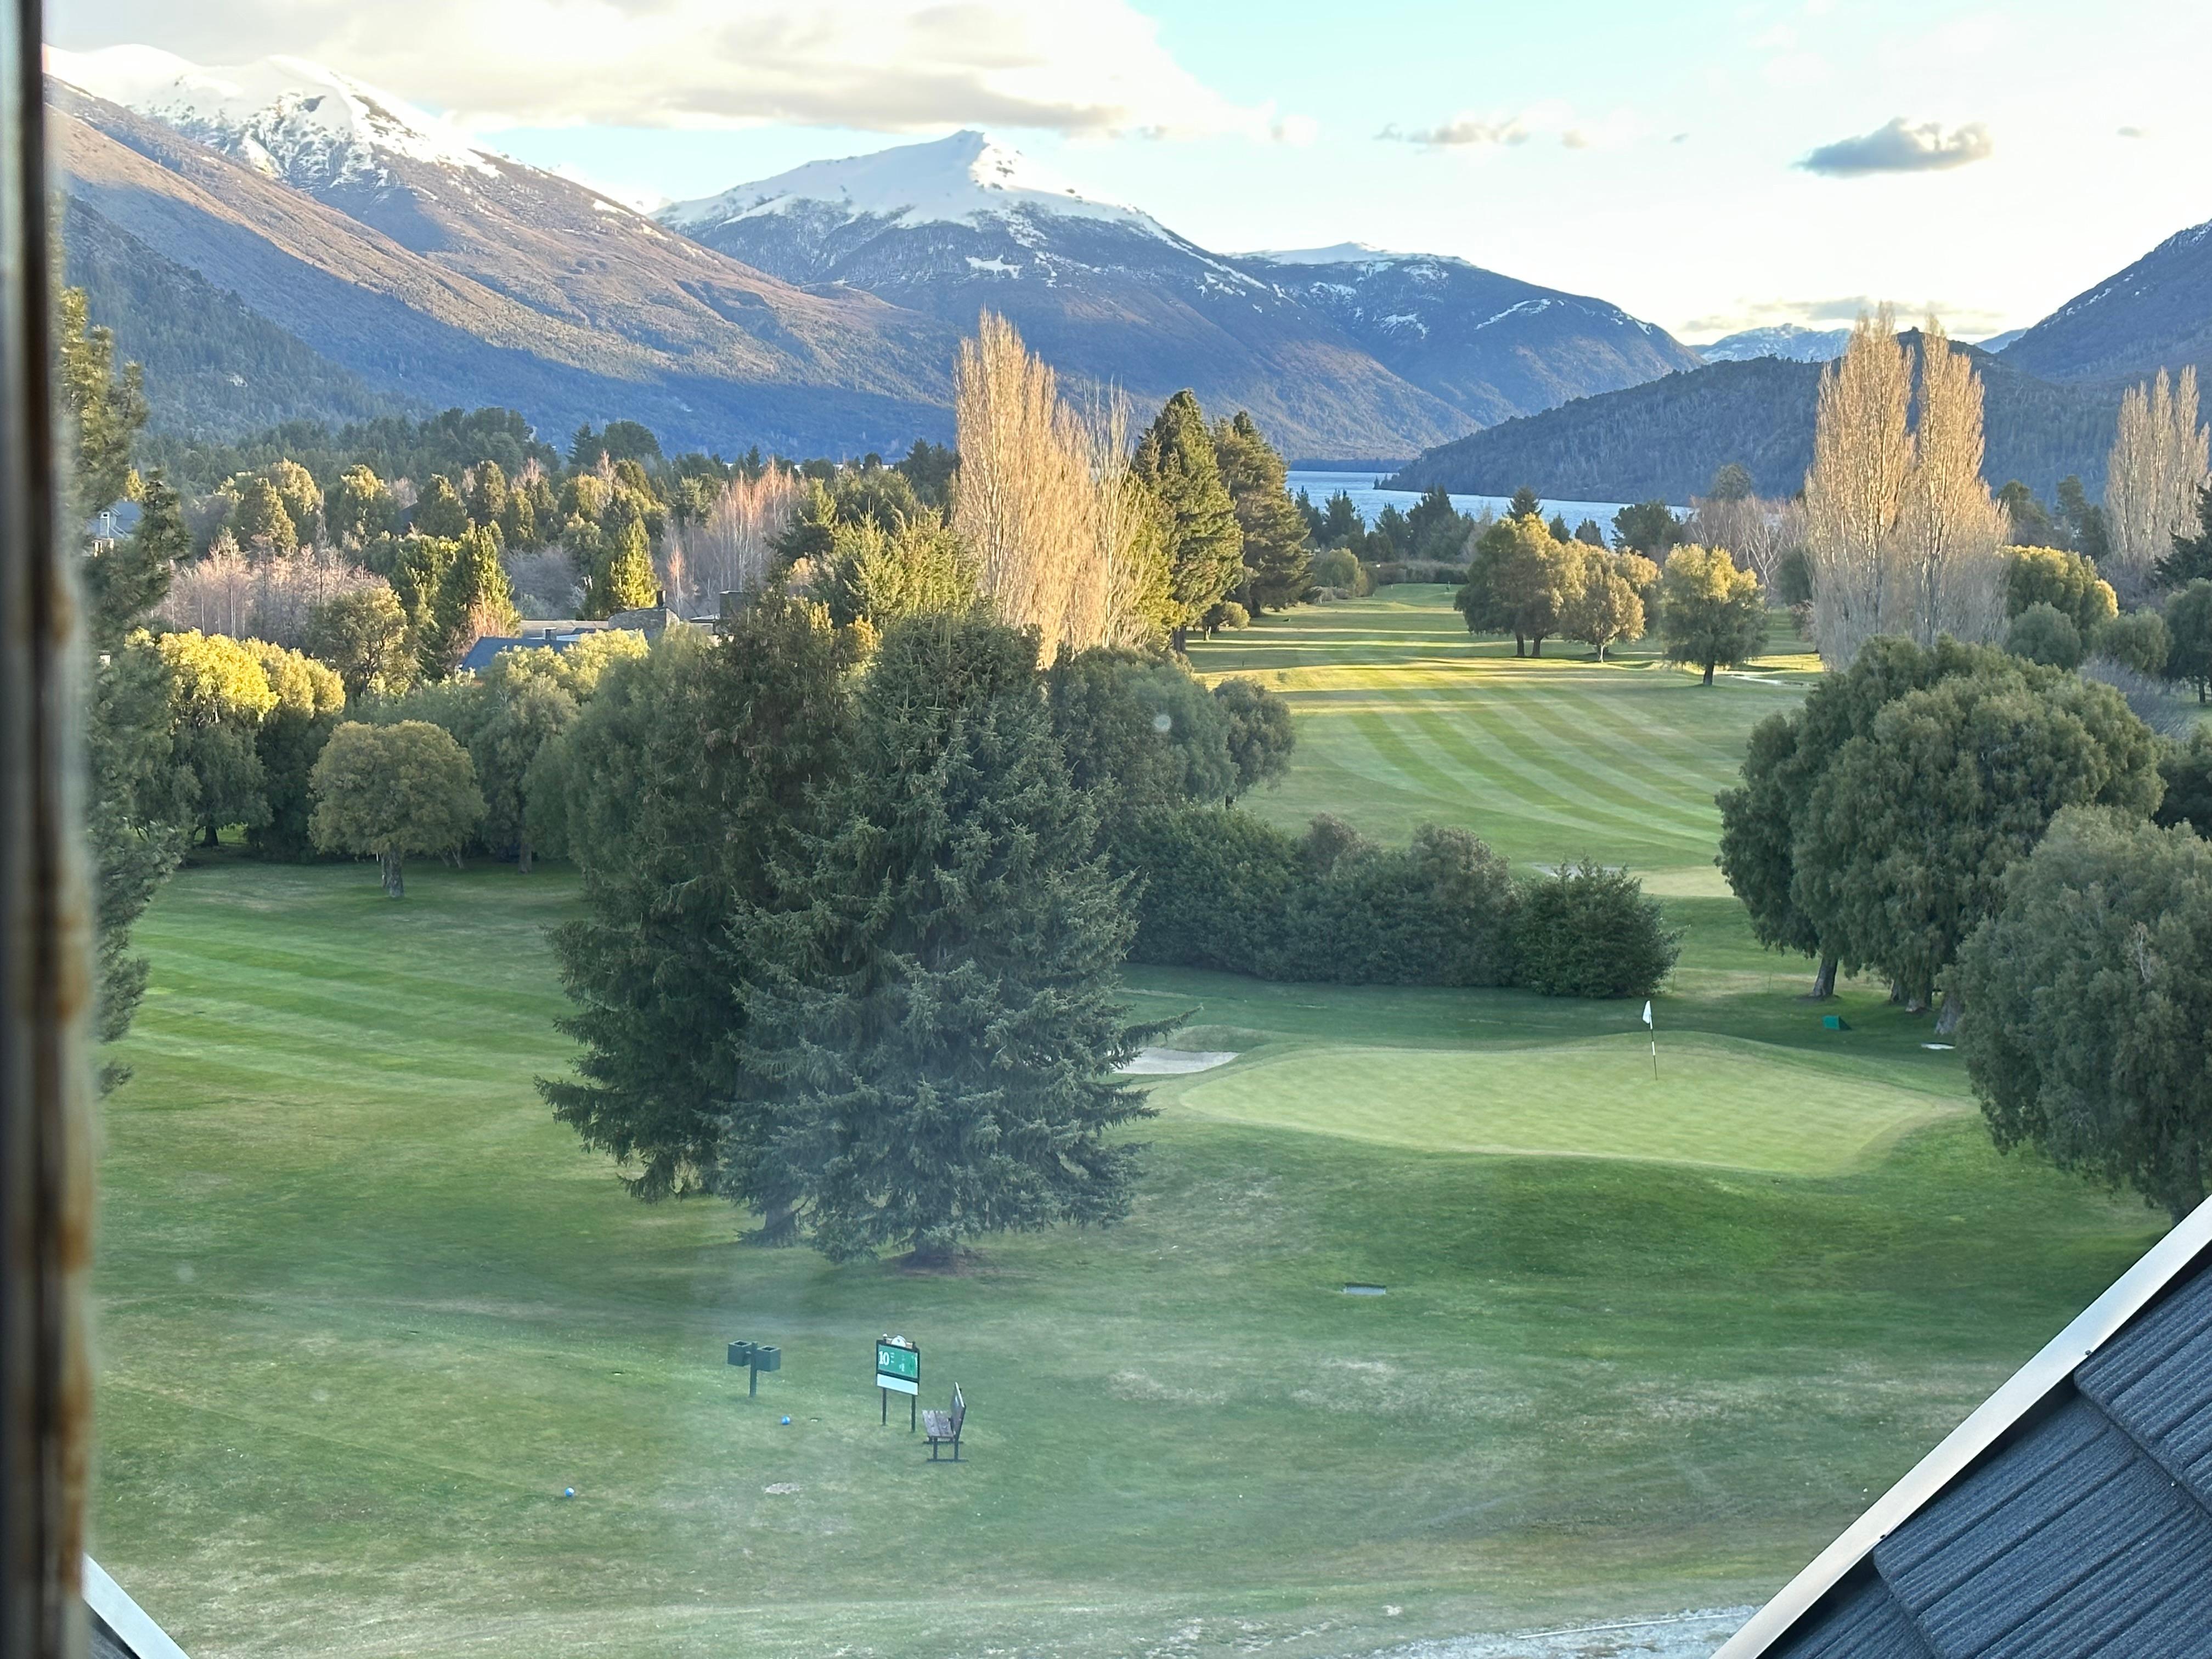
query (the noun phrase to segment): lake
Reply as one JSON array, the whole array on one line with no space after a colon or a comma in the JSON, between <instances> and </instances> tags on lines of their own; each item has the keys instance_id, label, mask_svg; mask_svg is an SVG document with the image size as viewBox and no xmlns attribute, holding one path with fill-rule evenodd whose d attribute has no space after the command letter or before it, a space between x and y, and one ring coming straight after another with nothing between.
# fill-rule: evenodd
<instances>
[{"instance_id":1,"label":"lake","mask_svg":"<svg viewBox=\"0 0 2212 1659\"><path fill-rule=\"evenodd\" d=\"M1389 475L1376 472L1347 472L1291 470L1287 477L1291 494L1304 490L1316 507L1322 507L1329 496L1343 490L1370 528L1385 506L1395 504L1403 512L1410 510L1419 499L1419 492L1376 488L1378 478ZM1585 518L1595 520L1610 536L1613 519L1625 503L1547 500L1543 503L1547 520L1555 513L1564 518L1571 532ZM1456 509L1474 516L1486 507L1502 517L1510 502L1508 497L1454 494L1450 498Z\"/></svg>"}]
</instances>

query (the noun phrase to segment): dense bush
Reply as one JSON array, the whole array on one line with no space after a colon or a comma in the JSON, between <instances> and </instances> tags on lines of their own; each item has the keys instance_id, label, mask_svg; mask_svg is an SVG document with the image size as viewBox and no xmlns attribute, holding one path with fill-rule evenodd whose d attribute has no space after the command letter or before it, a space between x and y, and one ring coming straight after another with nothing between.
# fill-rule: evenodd
<instances>
[{"instance_id":1,"label":"dense bush","mask_svg":"<svg viewBox=\"0 0 2212 1659\"><path fill-rule=\"evenodd\" d=\"M1425 825L1405 847L1378 847L1334 817L1317 817L1304 838L1295 838L1235 808L1200 805L1145 811L1115 849L1118 860L1139 877L1139 930L1130 959L1148 963L1217 969L1284 981L1470 986L1528 984L1550 995L1648 994L1673 965L1676 942L1631 876L1584 869L1531 890L1519 886L1502 857L1465 830ZM1545 918L1535 935L1542 975L1533 978L1520 957L1533 902Z\"/></svg>"},{"instance_id":2,"label":"dense bush","mask_svg":"<svg viewBox=\"0 0 2212 1659\"><path fill-rule=\"evenodd\" d=\"M2005 648L2012 654L2036 663L2062 668L2075 668L2084 656L2084 643L2080 629L2069 616L2048 602L2038 601L2028 605L2014 618L2006 634Z\"/></svg>"},{"instance_id":3,"label":"dense bush","mask_svg":"<svg viewBox=\"0 0 2212 1659\"><path fill-rule=\"evenodd\" d=\"M1498 986L1512 982L1516 890L1506 861L1471 834L1459 830L1423 825L1406 848L1382 848L1366 841L1337 819L1317 817L1300 851L1301 876L1288 895L1276 956L1261 965L1266 977L1315 982Z\"/></svg>"},{"instance_id":4,"label":"dense bush","mask_svg":"<svg viewBox=\"0 0 2212 1659\"><path fill-rule=\"evenodd\" d=\"M1667 927L1659 904L1644 896L1639 883L1625 871L1606 869L1585 860L1526 890L1522 896L1516 945L1520 983L1547 995L1584 997L1645 996L1655 991L1671 970L1679 954L1680 933Z\"/></svg>"},{"instance_id":5,"label":"dense bush","mask_svg":"<svg viewBox=\"0 0 2212 1659\"><path fill-rule=\"evenodd\" d=\"M1299 873L1297 843L1288 836L1237 809L1193 805L1182 807L1156 806L1141 813L1116 848L1117 863L1136 873L1142 886L1138 900L1139 927L1130 955L1137 962L1257 973L1279 953L1284 908Z\"/></svg>"},{"instance_id":6,"label":"dense bush","mask_svg":"<svg viewBox=\"0 0 2212 1659\"><path fill-rule=\"evenodd\" d=\"M2166 622L2157 611L2146 610L2129 612L2105 619L2089 635L2089 649L2098 655L2108 658L2147 676L2160 676L2166 668L2171 643Z\"/></svg>"},{"instance_id":7,"label":"dense bush","mask_svg":"<svg viewBox=\"0 0 2212 1659\"><path fill-rule=\"evenodd\" d=\"M1463 563L1413 561L1383 561L1366 567L1373 586L1379 586L1402 584L1433 584L1459 587L1468 580L1468 567Z\"/></svg>"}]
</instances>

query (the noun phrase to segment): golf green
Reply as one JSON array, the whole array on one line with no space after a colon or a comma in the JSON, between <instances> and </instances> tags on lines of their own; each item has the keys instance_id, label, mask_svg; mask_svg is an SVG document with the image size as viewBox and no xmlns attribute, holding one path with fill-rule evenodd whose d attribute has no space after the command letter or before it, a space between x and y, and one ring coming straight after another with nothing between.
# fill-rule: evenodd
<instances>
[{"instance_id":1,"label":"golf green","mask_svg":"<svg viewBox=\"0 0 2212 1659\"><path fill-rule=\"evenodd\" d=\"M1447 1152L1576 1156L1660 1161L1811 1176L1849 1169L1910 1127L1962 1109L1959 1101L1853 1074L1852 1069L1753 1042L1696 1035L1668 1038L1655 1079L1650 1049L1640 1037L1625 1036L1535 1047L1457 1049L1338 1047L1296 1049L1206 1076L1182 1090L1176 1108L1194 1117Z\"/></svg>"}]
</instances>

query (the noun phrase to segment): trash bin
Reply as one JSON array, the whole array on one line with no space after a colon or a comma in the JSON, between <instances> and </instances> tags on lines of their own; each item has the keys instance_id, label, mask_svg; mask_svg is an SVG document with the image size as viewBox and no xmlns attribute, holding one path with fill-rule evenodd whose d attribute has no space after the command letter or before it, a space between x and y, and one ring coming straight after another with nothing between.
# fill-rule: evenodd
<instances>
[{"instance_id":1,"label":"trash bin","mask_svg":"<svg viewBox=\"0 0 2212 1659\"><path fill-rule=\"evenodd\" d=\"M781 1348L776 1346L762 1345L754 1347L752 1362L755 1369L763 1372L781 1371Z\"/></svg>"},{"instance_id":2,"label":"trash bin","mask_svg":"<svg viewBox=\"0 0 2212 1659\"><path fill-rule=\"evenodd\" d=\"M748 1366L753 1363L757 1345L748 1341L733 1341L728 1346L727 1364L732 1366Z\"/></svg>"}]
</instances>

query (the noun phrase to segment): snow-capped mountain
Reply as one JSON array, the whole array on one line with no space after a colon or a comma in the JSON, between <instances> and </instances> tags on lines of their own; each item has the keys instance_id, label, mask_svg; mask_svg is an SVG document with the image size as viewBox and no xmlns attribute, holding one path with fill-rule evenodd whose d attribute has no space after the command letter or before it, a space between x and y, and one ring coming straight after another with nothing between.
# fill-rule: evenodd
<instances>
[{"instance_id":1,"label":"snow-capped mountain","mask_svg":"<svg viewBox=\"0 0 2212 1659\"><path fill-rule=\"evenodd\" d=\"M1296 457L1401 456L1489 422L1668 372L1687 357L1668 336L1602 302L1513 281L1462 262L1352 246L1240 258L1207 251L1137 208L1079 190L978 131L804 167L646 216L579 181L489 151L434 115L334 69L289 58L210 69L143 46L48 56L61 170L76 219L102 248L136 247L225 295L368 390L413 404L506 404L552 430L620 416L644 420L680 446L858 450L948 436L952 348L986 307L1007 315L1071 382L1115 384L1146 403L1191 386L1212 412L1246 409ZM272 362L293 349L271 336L263 354Z\"/></svg>"},{"instance_id":2,"label":"snow-capped mountain","mask_svg":"<svg viewBox=\"0 0 2212 1659\"><path fill-rule=\"evenodd\" d=\"M1709 343L1691 348L1706 362L1741 362L1769 357L1800 362L1826 362L1842 356L1850 337L1850 329L1815 330L1801 325L1789 324L1745 331L1729 335Z\"/></svg>"},{"instance_id":3,"label":"snow-capped mountain","mask_svg":"<svg viewBox=\"0 0 2212 1659\"><path fill-rule=\"evenodd\" d=\"M437 118L357 80L304 59L276 56L235 68L204 68L159 48L125 45L82 54L47 49L47 72L84 91L137 112L246 164L266 176L313 191L343 183L390 184L390 161L400 159L496 176L498 161Z\"/></svg>"},{"instance_id":4,"label":"snow-capped mountain","mask_svg":"<svg viewBox=\"0 0 2212 1659\"><path fill-rule=\"evenodd\" d=\"M1355 243L1329 247L1245 255L1241 267L1331 320L1388 368L1486 425L1697 366L1698 360L1663 331L1607 302L1528 283L1451 257L1391 252Z\"/></svg>"},{"instance_id":5,"label":"snow-capped mountain","mask_svg":"<svg viewBox=\"0 0 2212 1659\"><path fill-rule=\"evenodd\" d=\"M1392 254L1352 244L1304 252L1226 256L1200 246L1138 209L1081 191L986 134L968 131L945 139L808 166L660 211L659 222L794 283L854 287L963 327L982 306L1005 313L1063 374L1121 385L1145 398L1191 385L1208 406L1245 406L1300 455L1376 455L1695 363L1669 337L1613 307L1503 277L1457 260Z\"/></svg>"},{"instance_id":6,"label":"snow-capped mountain","mask_svg":"<svg viewBox=\"0 0 2212 1659\"><path fill-rule=\"evenodd\" d=\"M50 59L57 170L74 207L213 286L377 392L416 404L505 404L555 432L620 416L643 420L678 444L802 450L902 447L920 432L949 436L945 386L953 331L854 294L809 295L670 232L582 185L477 149L399 100L316 65L273 59L240 69L204 70L139 49ZM127 349L135 327L159 335L165 319L110 319Z\"/></svg>"},{"instance_id":7,"label":"snow-capped mountain","mask_svg":"<svg viewBox=\"0 0 2212 1659\"><path fill-rule=\"evenodd\" d=\"M2008 363L2052 380L2087 381L2133 380L2192 364L2212 374L2212 222L2178 232L2122 270L2071 300L2026 331L2003 354Z\"/></svg>"}]
</instances>

